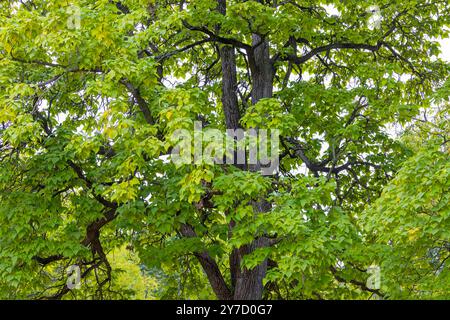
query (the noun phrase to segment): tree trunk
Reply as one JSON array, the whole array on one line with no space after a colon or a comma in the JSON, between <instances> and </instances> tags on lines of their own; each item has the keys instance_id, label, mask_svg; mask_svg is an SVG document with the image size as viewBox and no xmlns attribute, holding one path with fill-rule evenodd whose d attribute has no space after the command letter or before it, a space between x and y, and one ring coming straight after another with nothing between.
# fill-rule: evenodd
<instances>
[{"instance_id":1,"label":"tree trunk","mask_svg":"<svg viewBox=\"0 0 450 320\"><path fill-rule=\"evenodd\" d=\"M273 85L274 69L271 60L270 61L269 46L267 40L263 39L257 34L252 34L252 44L255 48L253 53L253 57L254 63L250 63L251 69L251 75L253 84L252 89L252 103L255 104L262 98L271 98L273 93Z\"/></svg>"},{"instance_id":2,"label":"tree trunk","mask_svg":"<svg viewBox=\"0 0 450 320\"><path fill-rule=\"evenodd\" d=\"M252 242L232 251L229 259L231 282L231 291L227 287L218 267L205 252L195 254L206 273L215 293L219 299L252 300L261 300L263 295L263 282L267 269L267 259L251 270L242 268L241 263L244 256L252 253L255 249L268 246L268 239L264 237L259 237ZM222 95L221 100L227 129L236 129L240 127L239 121L240 117L237 94L237 79L235 49L231 46L222 45L219 49L222 72ZM252 44L254 48L252 52L248 52L252 79L252 103L256 104L260 99L272 97L273 87L273 67L270 59L268 42L255 33L252 37ZM266 199L261 199L252 203L255 213L260 214L270 211L271 206ZM221 14L226 15L226 0L217 0L217 9ZM247 169L257 172L262 167L259 163ZM229 227L229 236L231 237L235 222L231 221ZM187 236L195 236L185 228L181 231ZM219 25L215 32L221 31Z\"/></svg>"},{"instance_id":3,"label":"tree trunk","mask_svg":"<svg viewBox=\"0 0 450 320\"><path fill-rule=\"evenodd\" d=\"M270 58L268 41L255 34L252 37L252 44L255 48L253 54L253 60L251 73L252 79L252 103L256 104L260 99L272 97L273 89L273 70ZM240 268L238 272L234 294L234 299L239 300L258 300L262 299L263 293L263 280L266 274L267 268L267 260L265 260L251 270ZM242 246L238 251L238 262L240 263L245 255L249 254L258 248L267 247L269 240L265 237L259 237L250 244ZM271 206L266 199L261 199L253 203L253 207L256 214L261 214L270 211ZM258 160L258 164L251 166L250 170L255 172L260 171L261 167Z\"/></svg>"},{"instance_id":4,"label":"tree trunk","mask_svg":"<svg viewBox=\"0 0 450 320\"><path fill-rule=\"evenodd\" d=\"M239 123L240 115L238 105L238 101L236 92L237 88L236 64L235 57L235 49L230 46L222 46L220 49L220 53L222 72L222 95L221 99L225 118L226 126L227 129L236 129L240 127Z\"/></svg>"},{"instance_id":5,"label":"tree trunk","mask_svg":"<svg viewBox=\"0 0 450 320\"><path fill-rule=\"evenodd\" d=\"M222 45L220 48L220 54L222 73L222 94L221 101L227 129L235 129L240 128L240 118L237 94L237 79L235 49L234 47ZM231 288L234 290L237 286L238 278L240 274L240 256L242 255L238 249L233 249L230 255L229 260L231 284ZM218 10L221 14L226 15L226 0L218 0ZM232 219L229 224L229 237L231 238L235 223ZM237 160L237 155L235 154L234 159ZM238 167L244 169L243 165ZM215 31L219 31L218 27ZM251 287L246 290L251 290Z\"/></svg>"}]
</instances>

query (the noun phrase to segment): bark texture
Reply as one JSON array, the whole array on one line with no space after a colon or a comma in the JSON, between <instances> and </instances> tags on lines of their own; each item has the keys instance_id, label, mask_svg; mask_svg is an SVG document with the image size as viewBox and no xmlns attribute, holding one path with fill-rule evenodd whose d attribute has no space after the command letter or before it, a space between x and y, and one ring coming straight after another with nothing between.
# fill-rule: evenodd
<instances>
[{"instance_id":1,"label":"bark texture","mask_svg":"<svg viewBox=\"0 0 450 320\"><path fill-rule=\"evenodd\" d=\"M236 65L235 48L231 46L222 45L220 49L220 54L222 74L222 96L221 98L226 125L227 129L235 129L240 127L239 123L240 117L237 94L237 78ZM226 0L218 0L218 11L225 16L226 13Z\"/></svg>"},{"instance_id":2,"label":"bark texture","mask_svg":"<svg viewBox=\"0 0 450 320\"><path fill-rule=\"evenodd\" d=\"M252 67L251 73L252 79L252 103L256 104L260 99L272 97L273 91L273 70L270 58L269 49L269 45L267 41L257 34L253 34L252 39L252 46L254 47L253 56L254 61L250 64ZM263 280L266 274L267 268L267 259L254 268L250 270L239 267L234 294L234 299L239 300L257 300L262 299L263 293ZM249 254L258 248L267 247L270 241L265 237L259 237L250 244L242 246L238 251L238 262L240 263L245 255ZM260 214L270 211L271 205L263 198L258 201L253 202L253 206L255 213ZM253 171L260 171L261 167L259 163L249 168Z\"/></svg>"},{"instance_id":3,"label":"bark texture","mask_svg":"<svg viewBox=\"0 0 450 320\"><path fill-rule=\"evenodd\" d=\"M230 255L229 263L231 286L227 285L216 262L205 252L194 253L202 266L218 299L253 300L263 299L263 282L267 269L267 260L263 261L259 265L252 269L243 268L241 264L243 257L251 253L256 249L269 246L269 240L265 237L258 237L252 242L233 250ZM269 45L266 39L257 34L252 34L252 47L247 52L251 74L252 89L251 94L251 100L254 105L261 99L272 97L274 71L269 52ZM227 129L235 129L240 128L240 120L239 103L237 93L237 74L235 50L234 46L222 44L219 48L222 76L222 94L221 101ZM263 214L270 211L271 206L265 198L252 202L255 214ZM191 227L184 225L181 229L182 235L186 237L196 237ZM221 14L226 15L226 0L217 0L217 9ZM237 167L257 172L261 169L260 163L249 167L241 166ZM229 225L229 236L231 238L235 222L231 221ZM216 33L220 32L220 28L216 26Z\"/></svg>"}]
</instances>

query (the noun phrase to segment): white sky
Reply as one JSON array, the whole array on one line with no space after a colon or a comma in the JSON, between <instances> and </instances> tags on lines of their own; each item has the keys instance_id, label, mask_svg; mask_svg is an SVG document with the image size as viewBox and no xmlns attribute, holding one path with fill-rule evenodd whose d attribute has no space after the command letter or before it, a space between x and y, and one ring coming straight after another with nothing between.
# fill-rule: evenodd
<instances>
[{"instance_id":1,"label":"white sky","mask_svg":"<svg viewBox=\"0 0 450 320\"><path fill-rule=\"evenodd\" d=\"M447 61L450 62L450 39L448 38L440 40L441 46L441 52L442 50L441 57L442 59Z\"/></svg>"}]
</instances>

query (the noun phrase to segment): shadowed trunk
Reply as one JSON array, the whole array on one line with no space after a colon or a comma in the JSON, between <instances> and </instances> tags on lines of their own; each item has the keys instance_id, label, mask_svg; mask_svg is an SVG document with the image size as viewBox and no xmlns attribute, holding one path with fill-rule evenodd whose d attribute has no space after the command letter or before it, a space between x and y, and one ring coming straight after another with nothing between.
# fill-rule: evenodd
<instances>
[{"instance_id":1,"label":"shadowed trunk","mask_svg":"<svg viewBox=\"0 0 450 320\"><path fill-rule=\"evenodd\" d=\"M268 42L255 33L252 38L252 44L254 47L252 68L251 72L252 80L252 103L256 104L260 99L272 97L273 87L273 69L270 59ZM265 260L257 266L250 270L239 268L234 294L234 299L239 300L257 300L262 299L263 293L263 280L266 274L267 268L267 260ZM265 237L259 237L250 244L242 246L238 251L238 259L239 263L245 255L249 254L258 248L267 247L270 241ZM271 206L266 199L261 199L253 203L253 208L255 212L261 214L270 211ZM256 172L260 171L261 167L258 160L258 164L251 166L250 170Z\"/></svg>"},{"instance_id":2,"label":"shadowed trunk","mask_svg":"<svg viewBox=\"0 0 450 320\"><path fill-rule=\"evenodd\" d=\"M239 123L240 117L237 93L237 79L235 50L234 47L228 46L221 46L220 50L220 54L222 73L222 97L221 97L223 112L225 117L226 129L236 129L241 127ZM233 249L230 255L229 259L231 286L233 290L236 288L237 280L240 272L239 267L241 254L240 254L238 249ZM218 11L225 16L226 13L226 0L218 0ZM229 237L232 238L232 231L235 223L232 219L229 224ZM237 166L239 167L244 168L244 166ZM235 154L235 161L237 155Z\"/></svg>"},{"instance_id":3,"label":"shadowed trunk","mask_svg":"<svg viewBox=\"0 0 450 320\"><path fill-rule=\"evenodd\" d=\"M215 261L205 252L196 253L195 255L201 264L216 295L220 299L251 300L261 300L263 295L263 282L267 269L267 259L251 270L242 268L241 263L244 256L252 253L255 249L268 246L268 239L264 237L259 237L252 242L232 251L229 260L230 267L231 289L227 286L221 273ZM273 87L273 67L270 59L268 42L255 33L252 37L253 50L247 52L251 71L252 91L251 96L253 105L261 99L272 97ZM219 50L222 74L222 95L221 100L227 129L235 129L240 128L240 116L237 93L237 78L235 48L231 46L222 45ZM260 214L270 211L271 205L264 199L252 202L255 213ZM226 0L217 0L217 9L221 14L226 15ZM195 233L185 225L180 232L186 237L194 237ZM262 165L258 164L247 167L250 171L259 172ZM229 225L229 237L231 237L236 222L231 221ZM221 31L219 25L215 32Z\"/></svg>"},{"instance_id":4,"label":"shadowed trunk","mask_svg":"<svg viewBox=\"0 0 450 320\"><path fill-rule=\"evenodd\" d=\"M237 80L236 73L235 50L232 46L223 46L220 48L220 52L222 71L222 92L223 92L221 100L225 117L226 125L227 129L235 129L240 127L239 123L240 117L238 105L238 101L236 92Z\"/></svg>"},{"instance_id":5,"label":"shadowed trunk","mask_svg":"<svg viewBox=\"0 0 450 320\"><path fill-rule=\"evenodd\" d=\"M250 64L251 68L252 86L252 103L255 104L262 98L271 98L273 93L273 85L274 69L271 62L269 52L269 45L267 40L263 39L257 34L252 34L252 44L254 47L253 57L254 63Z\"/></svg>"}]
</instances>

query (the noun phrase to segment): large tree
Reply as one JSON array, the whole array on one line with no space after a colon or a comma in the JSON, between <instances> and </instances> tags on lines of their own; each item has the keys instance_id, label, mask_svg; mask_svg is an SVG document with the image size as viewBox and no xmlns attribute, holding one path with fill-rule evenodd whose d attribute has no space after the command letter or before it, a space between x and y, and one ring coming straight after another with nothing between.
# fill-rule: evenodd
<instances>
[{"instance_id":1,"label":"large tree","mask_svg":"<svg viewBox=\"0 0 450 320\"><path fill-rule=\"evenodd\" d=\"M335 0L317 1L136 0L66 1L1 1L0 7L0 296L4 298L52 298L75 297L116 298L110 283L116 280L110 250L126 247L139 255L143 270L163 280L162 298L189 297L232 299L346 298L435 296L448 298L448 256L450 233L439 228L439 223L448 226L448 140L433 140L434 151L419 151L390 133L393 124L405 124L433 102L432 92L443 84L450 68L439 59L438 38L446 36L450 15L449 1L384 0L380 1ZM279 172L264 177L259 171L261 165L196 163L179 165L166 158L177 144L172 135L179 129L194 131L194 121L200 121L205 129L278 129L280 133ZM66 267L73 264L81 267L82 288L72 291L67 284ZM367 285L368 269L374 262L381 267L381 286ZM407 206L414 200L416 184L425 195L428 181L437 185L434 194L419 197L418 205ZM410 259L419 259L427 281L418 281ZM382 189L396 174L403 162L406 166L380 199ZM424 232L423 220L433 224L433 233ZM413 213L427 205L431 202L424 215ZM420 165L420 175L414 176L415 164ZM435 159L431 173L426 167Z\"/></svg>"}]
</instances>

